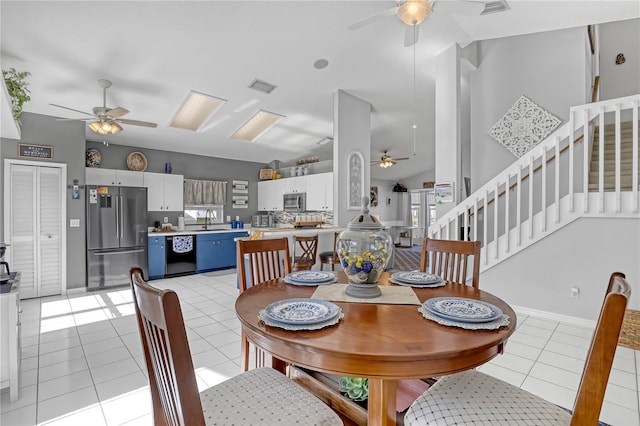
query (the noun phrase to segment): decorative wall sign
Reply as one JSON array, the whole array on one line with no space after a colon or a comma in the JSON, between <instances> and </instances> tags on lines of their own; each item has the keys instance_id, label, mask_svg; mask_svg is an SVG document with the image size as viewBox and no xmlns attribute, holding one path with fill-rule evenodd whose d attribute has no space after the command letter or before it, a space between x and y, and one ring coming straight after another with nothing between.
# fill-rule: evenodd
<instances>
[{"instance_id":1,"label":"decorative wall sign","mask_svg":"<svg viewBox=\"0 0 640 426\"><path fill-rule=\"evenodd\" d=\"M352 151L347 158L347 185L348 189L347 196L347 210L360 210L362 205L362 200L364 188L364 168L363 170L364 160L362 154L357 151Z\"/></svg>"},{"instance_id":2,"label":"decorative wall sign","mask_svg":"<svg viewBox=\"0 0 640 426\"><path fill-rule=\"evenodd\" d=\"M519 158L547 137L562 121L543 109L525 96L521 96L499 121L492 126L488 133L514 155Z\"/></svg>"},{"instance_id":3,"label":"decorative wall sign","mask_svg":"<svg viewBox=\"0 0 640 426\"><path fill-rule=\"evenodd\" d=\"M30 158L49 159L53 159L53 147L51 146L34 145L28 144L18 144L18 156L22 158Z\"/></svg>"},{"instance_id":4,"label":"decorative wall sign","mask_svg":"<svg viewBox=\"0 0 640 426\"><path fill-rule=\"evenodd\" d=\"M233 195L232 198L232 207L235 209L244 209L248 208L248 196L244 195L245 196L237 195Z\"/></svg>"},{"instance_id":5,"label":"decorative wall sign","mask_svg":"<svg viewBox=\"0 0 640 426\"><path fill-rule=\"evenodd\" d=\"M233 194L248 194L248 181L242 180L233 180L232 184L233 186Z\"/></svg>"}]
</instances>

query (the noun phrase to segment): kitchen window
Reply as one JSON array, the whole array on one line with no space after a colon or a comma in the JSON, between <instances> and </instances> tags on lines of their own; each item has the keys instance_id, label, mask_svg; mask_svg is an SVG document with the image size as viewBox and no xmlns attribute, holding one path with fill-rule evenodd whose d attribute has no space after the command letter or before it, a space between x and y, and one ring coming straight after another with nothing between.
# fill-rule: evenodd
<instances>
[{"instance_id":1,"label":"kitchen window","mask_svg":"<svg viewBox=\"0 0 640 426\"><path fill-rule=\"evenodd\" d=\"M190 225L188 224L194 225L199 224L204 225L207 217L207 211L209 211L209 224L224 223L224 213L222 205L212 205L208 206L185 206L184 214L185 224Z\"/></svg>"}]
</instances>

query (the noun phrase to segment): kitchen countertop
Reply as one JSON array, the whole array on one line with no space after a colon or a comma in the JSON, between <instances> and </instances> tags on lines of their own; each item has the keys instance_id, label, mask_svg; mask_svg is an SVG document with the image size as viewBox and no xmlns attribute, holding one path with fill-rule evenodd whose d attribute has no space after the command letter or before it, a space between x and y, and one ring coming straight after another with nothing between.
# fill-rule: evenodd
<instances>
[{"instance_id":1,"label":"kitchen countertop","mask_svg":"<svg viewBox=\"0 0 640 426\"><path fill-rule=\"evenodd\" d=\"M229 229L199 230L195 229L195 230L172 231L148 232L148 237L161 236L173 236L190 235L213 234L231 233L242 232L249 232L252 230L249 228L237 228L235 229Z\"/></svg>"}]
</instances>

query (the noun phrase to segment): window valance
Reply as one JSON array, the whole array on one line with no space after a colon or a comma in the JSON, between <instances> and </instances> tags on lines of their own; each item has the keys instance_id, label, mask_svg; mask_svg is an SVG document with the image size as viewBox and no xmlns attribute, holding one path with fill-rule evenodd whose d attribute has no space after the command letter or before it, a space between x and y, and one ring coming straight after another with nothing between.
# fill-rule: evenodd
<instances>
[{"instance_id":1,"label":"window valance","mask_svg":"<svg viewBox=\"0 0 640 426\"><path fill-rule=\"evenodd\" d=\"M184 204L188 206L211 205L222 205L226 204L226 193L227 181L212 181L206 180L184 179Z\"/></svg>"}]
</instances>

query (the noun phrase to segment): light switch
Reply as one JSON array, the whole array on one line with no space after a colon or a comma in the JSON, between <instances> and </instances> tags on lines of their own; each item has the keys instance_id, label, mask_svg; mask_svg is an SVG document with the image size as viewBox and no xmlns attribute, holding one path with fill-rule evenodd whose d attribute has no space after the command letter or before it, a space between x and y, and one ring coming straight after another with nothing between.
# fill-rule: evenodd
<instances>
[{"instance_id":1,"label":"light switch","mask_svg":"<svg viewBox=\"0 0 640 426\"><path fill-rule=\"evenodd\" d=\"M70 227L75 228L80 227L80 219L70 219Z\"/></svg>"}]
</instances>

